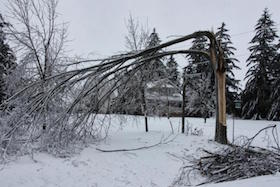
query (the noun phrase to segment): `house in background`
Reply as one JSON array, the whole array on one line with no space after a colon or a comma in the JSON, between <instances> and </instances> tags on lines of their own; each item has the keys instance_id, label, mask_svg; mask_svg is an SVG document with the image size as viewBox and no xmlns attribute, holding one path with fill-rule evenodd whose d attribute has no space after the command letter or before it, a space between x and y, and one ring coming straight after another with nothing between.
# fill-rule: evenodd
<instances>
[{"instance_id":1,"label":"house in background","mask_svg":"<svg viewBox=\"0 0 280 187\"><path fill-rule=\"evenodd\" d=\"M181 110L182 104L182 96L180 92L180 88L169 81L165 79L160 80L151 82L148 83L146 89L146 100L148 111L148 115L172 116L180 116L181 114L182 108Z\"/></svg>"}]
</instances>

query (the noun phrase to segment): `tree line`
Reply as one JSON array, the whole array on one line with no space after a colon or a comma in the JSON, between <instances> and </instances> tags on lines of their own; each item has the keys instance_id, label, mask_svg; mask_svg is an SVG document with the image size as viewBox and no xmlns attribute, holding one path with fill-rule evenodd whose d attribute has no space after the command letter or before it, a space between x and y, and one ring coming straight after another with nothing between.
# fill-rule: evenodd
<instances>
[{"instance_id":1,"label":"tree line","mask_svg":"<svg viewBox=\"0 0 280 187\"><path fill-rule=\"evenodd\" d=\"M224 52L224 56L226 64L226 86L227 108L227 113L236 115L246 119L257 119L280 120L280 74L279 49L280 45L278 39L277 31L275 25L267 8L264 10L255 27L255 35L249 43L248 49L250 54L246 62L240 62L235 56L236 49L231 41L231 37L225 23L218 27L216 33L217 40L219 41ZM146 82L161 79L168 77L179 85L181 90L183 89L183 84L186 84L185 112L187 116L194 116L207 118L215 113L215 77L209 59L199 55L193 54L185 57L188 65L184 67L181 75L179 76L178 65L175 58L171 57L168 59L159 59L158 62L151 62L148 73L150 77L146 77ZM240 80L237 80L234 74L234 70L240 70L239 63L246 63L248 68L245 79L246 82L245 89L242 90L240 86ZM205 37L194 39L190 49L201 50L208 50L209 43ZM158 34L154 29L150 37L154 36L156 39L154 45L160 45L160 40ZM235 109L235 101L241 102L241 109ZM155 73L161 71L160 76L150 74L151 70ZM168 72L163 63L170 65ZM134 106L138 102L133 102ZM179 82L178 77L181 77Z\"/></svg>"},{"instance_id":2,"label":"tree line","mask_svg":"<svg viewBox=\"0 0 280 187\"><path fill-rule=\"evenodd\" d=\"M265 8L254 29L255 35L249 43L249 48L250 54L246 62L239 62L235 57L235 49L224 23L218 28L216 33L218 41L219 40L224 51L224 55L226 62L226 86L227 108L227 113L232 113L246 119L257 119L280 120L280 96L279 92L280 80L280 57L279 49L280 45L278 39L277 30L269 12L267 8ZM214 86L213 73L207 70L207 65L210 63L201 63L203 62L207 62L207 59L201 59L201 57L194 56L190 56L190 64L187 68L187 73L208 72L209 75L202 75L204 81L197 81L191 75L189 87L191 87L190 92L194 90L194 94L203 95L192 98L188 108L201 116L206 113L212 112L214 108L212 103L214 94ZM246 83L244 91L240 89L239 82L241 81L236 79L233 71L241 68L237 67L239 63L246 63L248 68L245 78ZM204 38L194 40L192 48L197 49L206 49L208 44ZM241 110L235 109L234 104L234 100L241 100L242 104ZM204 89L204 88L210 85L209 89ZM206 79L211 82L205 81Z\"/></svg>"},{"instance_id":3,"label":"tree line","mask_svg":"<svg viewBox=\"0 0 280 187\"><path fill-rule=\"evenodd\" d=\"M218 42L219 40L224 51L224 55L226 63L226 86L227 108L227 113L232 113L246 119L257 119L280 120L280 96L279 92L280 82L280 57L279 49L280 45L278 39L277 30L269 12L267 8L265 8L254 29L255 35L249 43L249 48L250 54L246 62L239 62L235 57L235 49L231 41L231 38L224 22L218 29L216 33ZM198 72L203 72L205 75L201 75L197 78L194 76L190 76L189 81L189 92L197 97L191 97L189 104L188 110L197 114L200 116L207 115L213 111L214 107L213 101L214 93L214 86L213 72L209 71L209 63L207 63L207 59L197 56L189 56L190 64L187 68L187 74L194 74ZM241 68L237 67L239 63L246 63L248 68L245 78L246 83L244 91L240 89L239 82L241 81L236 79L233 71ZM204 38L199 38L193 41L192 49L206 49L208 44ZM241 100L242 107L241 110L236 110L234 105L236 100ZM197 79L202 80L202 81L195 80ZM204 88L209 87L208 90Z\"/></svg>"},{"instance_id":4,"label":"tree line","mask_svg":"<svg viewBox=\"0 0 280 187\"><path fill-rule=\"evenodd\" d=\"M274 21L271 18L268 9L265 9L262 14L255 27L255 35L249 43L249 47L250 55L246 62L248 67L245 79L247 82L244 90L241 89L239 84L240 80L235 79L234 70L240 69L238 65L240 63L235 56L235 48L232 43L230 35L225 23L223 23L217 29L216 36L222 47L226 63L226 86L227 108L227 113L237 115L246 119L257 119L280 120L280 81L279 44L277 32ZM148 65L143 66L139 72L133 76L129 74L122 75L122 81L127 83L123 85L118 94L118 98L114 100L115 105L112 106L114 112L132 114L141 114L148 115L149 103L146 103L145 92L148 83L159 80L164 80L174 85L174 89L182 90L184 82L186 85L185 111L187 116L207 117L212 116L215 112L215 77L210 63L208 59L199 55L194 54L186 56L187 64L180 75L178 64L173 56L163 58L159 58L148 63ZM155 28L150 32L131 16L127 21L127 27L128 33L125 38L126 44L126 48L130 51L137 51L159 45L161 42L159 35ZM0 45L1 43L0 100L1 103L13 93L6 86L9 75L16 66L16 60L15 55L8 44L4 30L9 24L0 15ZM206 37L193 39L191 49L200 50L207 50L209 45ZM24 60L32 58L38 61L39 69L38 75L43 79L45 74L49 73L48 67L40 68L40 64L44 65L43 60L35 56L26 55ZM234 105L236 100L241 100L242 104L242 110L236 110ZM44 58L45 61L50 59ZM65 40L62 36L61 40Z\"/></svg>"}]
</instances>

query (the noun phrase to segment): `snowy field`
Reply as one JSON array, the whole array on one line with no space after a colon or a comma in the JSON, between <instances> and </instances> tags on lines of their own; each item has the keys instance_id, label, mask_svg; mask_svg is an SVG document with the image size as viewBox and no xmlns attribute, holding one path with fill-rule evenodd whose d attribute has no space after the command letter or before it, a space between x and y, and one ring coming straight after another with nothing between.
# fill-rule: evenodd
<instances>
[{"instance_id":1,"label":"snowy field","mask_svg":"<svg viewBox=\"0 0 280 187\"><path fill-rule=\"evenodd\" d=\"M183 164L181 160L176 158L174 155L178 156L187 155L199 157L201 153L201 148L214 151L222 147L213 141L215 118L209 119L205 125L202 118L186 118L193 131L202 129L203 135L199 136L182 134L178 133L181 127L181 118L172 118L171 121L174 131L173 135L170 122L167 118L149 118L149 122L150 132L144 132L143 117L134 118L128 117L126 121L122 122L121 128L119 120L113 119L109 136L106 140L98 144L93 144L84 149L81 153L68 158L56 158L50 155L42 153L35 154L33 159L29 156L24 156L4 166L0 166L0 187L38 187L43 186L88 187L163 187L172 186L172 182L178 177L180 168ZM203 185L210 187L220 187L224 186L231 187L254 187L261 186L280 187L280 174L264 176L248 179L224 183ZM270 124L277 124L280 135L280 122L257 121L247 120L235 120L235 136L245 135L251 137L262 128ZM254 143L257 145L265 147L271 144L272 137L269 137L270 130L259 135ZM95 149L97 148L106 150L119 149L129 149L158 144L161 140L163 143L148 149L143 149L134 151L105 153ZM228 139L232 141L232 119L228 119ZM201 178L198 176L190 180L194 182Z\"/></svg>"}]
</instances>

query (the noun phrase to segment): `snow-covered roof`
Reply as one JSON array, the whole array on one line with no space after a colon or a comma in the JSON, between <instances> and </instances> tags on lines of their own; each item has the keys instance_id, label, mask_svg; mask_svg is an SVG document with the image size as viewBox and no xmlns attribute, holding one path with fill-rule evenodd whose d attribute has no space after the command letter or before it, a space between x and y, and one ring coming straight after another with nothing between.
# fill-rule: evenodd
<instances>
[{"instance_id":1,"label":"snow-covered roof","mask_svg":"<svg viewBox=\"0 0 280 187\"><path fill-rule=\"evenodd\" d=\"M165 95L161 95L158 93L146 93L146 98L151 100L166 101L172 101L181 102L182 100L182 96L179 94L174 94L170 96Z\"/></svg>"},{"instance_id":2,"label":"snow-covered roof","mask_svg":"<svg viewBox=\"0 0 280 187\"><path fill-rule=\"evenodd\" d=\"M157 87L166 88L175 88L175 86L169 83L169 81L165 79L161 80L155 81L152 81L147 83L147 88L152 88L156 87L159 88Z\"/></svg>"}]
</instances>

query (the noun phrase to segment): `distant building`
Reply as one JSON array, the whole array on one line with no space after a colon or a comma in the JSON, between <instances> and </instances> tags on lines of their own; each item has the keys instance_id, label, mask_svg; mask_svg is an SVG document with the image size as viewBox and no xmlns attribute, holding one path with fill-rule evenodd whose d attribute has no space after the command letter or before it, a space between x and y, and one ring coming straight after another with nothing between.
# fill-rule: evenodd
<instances>
[{"instance_id":1,"label":"distant building","mask_svg":"<svg viewBox=\"0 0 280 187\"><path fill-rule=\"evenodd\" d=\"M171 116L177 116L181 115L182 95L180 94L180 90L178 86L174 85L167 80L164 79L162 80L150 82L147 84L146 93L146 100L148 108L148 114L150 115Z\"/></svg>"}]
</instances>

